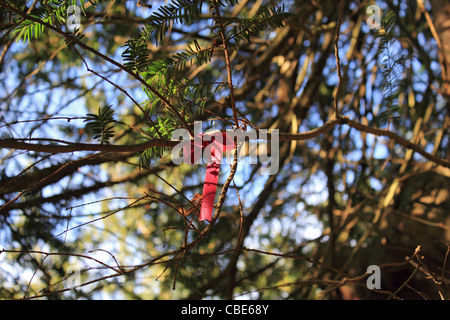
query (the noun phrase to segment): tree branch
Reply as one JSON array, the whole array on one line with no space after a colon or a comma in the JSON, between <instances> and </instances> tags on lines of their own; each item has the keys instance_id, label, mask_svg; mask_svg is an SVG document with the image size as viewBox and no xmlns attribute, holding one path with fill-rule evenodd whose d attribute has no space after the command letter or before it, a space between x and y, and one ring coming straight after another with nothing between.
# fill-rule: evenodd
<instances>
[{"instance_id":1,"label":"tree branch","mask_svg":"<svg viewBox=\"0 0 450 320\"><path fill-rule=\"evenodd\" d=\"M178 144L180 141L157 139L151 140L141 144L125 145L110 145L94 144L72 143L68 145L51 145L33 144L22 142L23 139L0 139L0 147L19 150L25 150L50 153L69 153L79 151L116 152L116 153L125 152L136 152L143 151L151 147L160 146L171 148ZM299 133L279 133L279 141L298 141L311 139L331 130L336 124L345 124L357 130L373 134L379 136L383 136L393 140L404 147L411 149L421 155L428 160L445 167L450 168L450 160L439 158L427 152L419 146L409 141L390 131L370 127L351 120L349 118L338 115L338 119L332 119L328 121L321 126L310 131ZM272 140L271 135L267 135L267 140ZM257 139L261 139L259 133L257 129Z\"/></svg>"},{"instance_id":2,"label":"tree branch","mask_svg":"<svg viewBox=\"0 0 450 320\"><path fill-rule=\"evenodd\" d=\"M173 147L180 141L171 141L160 139L151 140L145 143L128 145L116 145L96 144L74 143L67 145L56 145L32 144L20 141L23 139L0 139L0 147L19 150L25 150L39 152L58 154L56 153L69 153L79 151L116 152L114 153L131 152L139 152L156 146Z\"/></svg>"},{"instance_id":3,"label":"tree branch","mask_svg":"<svg viewBox=\"0 0 450 320\"><path fill-rule=\"evenodd\" d=\"M427 152L416 144L413 143L405 139L390 131L369 127L356 122L346 117L339 116L339 121L357 130L373 134L379 136L383 136L393 140L404 147L411 149L421 155L425 158L431 161L446 167L450 169L450 161L445 159L439 158Z\"/></svg>"}]
</instances>

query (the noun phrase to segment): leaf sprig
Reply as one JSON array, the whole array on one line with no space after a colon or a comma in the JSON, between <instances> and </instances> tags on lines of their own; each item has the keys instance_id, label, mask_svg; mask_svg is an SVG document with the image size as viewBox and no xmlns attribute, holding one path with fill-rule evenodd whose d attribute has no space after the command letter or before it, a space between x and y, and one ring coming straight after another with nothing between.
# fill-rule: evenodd
<instances>
[{"instance_id":1,"label":"leaf sprig","mask_svg":"<svg viewBox=\"0 0 450 320\"><path fill-rule=\"evenodd\" d=\"M383 94L383 100L381 106L381 111L378 120L382 123L387 122L388 129L391 122L399 117L399 113L401 110L398 99L399 95L403 92L403 86L405 66L407 59L404 55L399 55L399 53L393 53L392 49L399 36L395 33L396 19L395 15L392 11L387 13L381 24L381 27L377 35L379 39L379 48L377 54L381 71L381 87Z\"/></svg>"},{"instance_id":2,"label":"leaf sprig","mask_svg":"<svg viewBox=\"0 0 450 320\"><path fill-rule=\"evenodd\" d=\"M191 22L194 18L199 16L202 10L202 6L205 1L201 0L175 0L167 5L161 6L158 11L151 15L147 20L142 32L142 37L148 40L153 40L156 45L160 44L164 40L166 33L174 23L187 24Z\"/></svg>"},{"instance_id":3,"label":"leaf sprig","mask_svg":"<svg viewBox=\"0 0 450 320\"><path fill-rule=\"evenodd\" d=\"M113 115L114 111L111 106L105 106L98 109L98 115L90 113L88 113L84 122L87 122L86 126L86 130L94 134L93 138L99 140L101 144L109 144L111 139L114 135L114 125L110 125L115 122Z\"/></svg>"},{"instance_id":4,"label":"leaf sprig","mask_svg":"<svg viewBox=\"0 0 450 320\"><path fill-rule=\"evenodd\" d=\"M58 22L63 24L66 20L66 14L69 3L67 0L52 0L47 2L45 6L40 6L34 9L29 15L34 18L38 19L44 22L53 26ZM40 37L45 28L44 25L35 21L25 19L13 33L18 33L17 41L23 40L24 43Z\"/></svg>"},{"instance_id":5,"label":"leaf sprig","mask_svg":"<svg viewBox=\"0 0 450 320\"><path fill-rule=\"evenodd\" d=\"M227 36L229 41L234 40L238 42L241 41L250 41L252 37L258 35L262 31L270 27L275 28L279 28L283 27L285 22L292 14L284 11L284 5L281 7L275 7L269 8L262 6L257 12L254 17L242 19L240 18L235 18L228 21L225 25L234 25L232 29L228 31Z\"/></svg>"}]
</instances>

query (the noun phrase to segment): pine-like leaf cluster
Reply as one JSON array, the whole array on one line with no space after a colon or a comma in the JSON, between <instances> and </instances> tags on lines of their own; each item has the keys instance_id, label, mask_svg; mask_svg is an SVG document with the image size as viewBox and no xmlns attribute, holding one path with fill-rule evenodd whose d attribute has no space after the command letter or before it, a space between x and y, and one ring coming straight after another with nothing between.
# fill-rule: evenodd
<instances>
[{"instance_id":1,"label":"pine-like leaf cluster","mask_svg":"<svg viewBox=\"0 0 450 320\"><path fill-rule=\"evenodd\" d=\"M188 24L195 18L201 14L204 1L200 0L175 0L167 5L162 6L153 14L148 18L142 32L142 36L147 40L152 40L157 45L163 41L168 30L172 27L174 23L184 24Z\"/></svg>"},{"instance_id":2,"label":"pine-like leaf cluster","mask_svg":"<svg viewBox=\"0 0 450 320\"><path fill-rule=\"evenodd\" d=\"M28 15L34 18L38 19L52 26L53 26L57 23L64 23L66 20L67 14L66 14L69 3L67 0L49 0L45 6L38 6ZM26 19L20 25L13 33L18 33L17 41L23 38L23 42L30 41L39 38L45 28L45 25L38 22Z\"/></svg>"},{"instance_id":3,"label":"pine-like leaf cluster","mask_svg":"<svg viewBox=\"0 0 450 320\"><path fill-rule=\"evenodd\" d=\"M31 41L31 40L39 38L45 29L45 23L52 26L64 25L67 22L69 6L76 6L80 7L82 12L85 14L84 7L87 0L45 0L47 1L38 2L28 15L33 18L40 20L38 21L27 19L22 19L20 18L18 26L12 33L18 33L17 41L23 40L23 42ZM26 1L22 0L8 0L7 3L22 11L26 8ZM103 2L103 0L88 0L88 2L95 6L97 4Z\"/></svg>"},{"instance_id":4,"label":"pine-like leaf cluster","mask_svg":"<svg viewBox=\"0 0 450 320\"><path fill-rule=\"evenodd\" d=\"M242 41L250 41L252 37L257 36L261 32L269 28L279 28L283 27L284 23L292 14L284 11L284 5L281 7L272 7L270 8L262 6L257 12L254 17L242 19L243 18L235 18L228 21L226 25L234 25L227 33L228 40Z\"/></svg>"},{"instance_id":5,"label":"pine-like leaf cluster","mask_svg":"<svg viewBox=\"0 0 450 320\"><path fill-rule=\"evenodd\" d=\"M378 61L381 71L381 87L383 94L383 98L381 106L381 110L378 120L382 123L388 122L388 127L392 120L394 120L399 117L401 109L398 98L400 94L404 91L403 86L403 82L405 69L405 65L407 61L407 57L398 52L393 48L398 40L398 36L396 33L396 15L392 12L388 12L382 21L380 30L378 32L377 36L379 40L379 48L377 53Z\"/></svg>"},{"instance_id":6,"label":"pine-like leaf cluster","mask_svg":"<svg viewBox=\"0 0 450 320\"><path fill-rule=\"evenodd\" d=\"M115 122L113 118L113 112L112 106L105 106L98 109L98 115L96 114L88 113L84 122L87 122L86 126L86 130L94 134L93 138L99 140L101 144L109 144L111 139L114 135L114 125L111 124Z\"/></svg>"},{"instance_id":7,"label":"pine-like leaf cluster","mask_svg":"<svg viewBox=\"0 0 450 320\"><path fill-rule=\"evenodd\" d=\"M141 37L137 38L133 38L128 40L125 44L126 49L122 54L124 61L124 66L133 71L136 72L144 71L149 64L150 63L149 58L150 52L148 48L147 42L144 38Z\"/></svg>"}]
</instances>

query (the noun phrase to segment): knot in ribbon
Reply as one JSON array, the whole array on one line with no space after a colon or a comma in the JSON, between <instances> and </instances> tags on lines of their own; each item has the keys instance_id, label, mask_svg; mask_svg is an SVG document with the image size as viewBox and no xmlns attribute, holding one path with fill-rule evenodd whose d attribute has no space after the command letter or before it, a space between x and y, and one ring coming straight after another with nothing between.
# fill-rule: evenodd
<instances>
[{"instance_id":1,"label":"knot in ribbon","mask_svg":"<svg viewBox=\"0 0 450 320\"><path fill-rule=\"evenodd\" d=\"M192 164L197 163L202 153L206 159L207 165L203 188L202 201L200 213L199 217L199 221L208 220L206 221L211 221L219 174L220 164L222 160L222 152L234 150L235 146L234 140L227 132L216 131L197 134L192 142L183 145L183 155L185 163L189 163Z\"/></svg>"}]
</instances>

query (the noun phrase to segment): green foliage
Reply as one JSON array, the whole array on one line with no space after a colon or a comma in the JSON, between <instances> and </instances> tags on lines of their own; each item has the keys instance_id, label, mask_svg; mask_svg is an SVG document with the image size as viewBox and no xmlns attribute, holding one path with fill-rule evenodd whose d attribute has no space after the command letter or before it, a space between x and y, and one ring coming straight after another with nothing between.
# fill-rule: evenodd
<instances>
[{"instance_id":1,"label":"green foliage","mask_svg":"<svg viewBox=\"0 0 450 320\"><path fill-rule=\"evenodd\" d=\"M172 68L174 72L185 68L187 63L196 61L197 66L211 61L211 52L210 48L206 49L202 49L198 42L194 38L193 46L189 44L184 52L177 53L173 56L171 58L167 58L165 61L169 69L169 73Z\"/></svg>"},{"instance_id":2,"label":"green foliage","mask_svg":"<svg viewBox=\"0 0 450 320\"><path fill-rule=\"evenodd\" d=\"M377 54L381 71L381 88L384 98L382 102L381 109L378 119L380 123L388 122L388 128L391 121L399 117L399 113L401 110L398 99L399 95L404 91L402 84L403 84L404 75L407 58L396 50L393 50L393 46L398 42L398 36L396 33L396 17L394 12L390 11L386 15L381 24L381 27L377 35L379 39L379 48Z\"/></svg>"},{"instance_id":3,"label":"green foliage","mask_svg":"<svg viewBox=\"0 0 450 320\"><path fill-rule=\"evenodd\" d=\"M98 115L89 113L84 121L87 122L86 127L86 131L94 133L94 139L98 139L102 144L109 144L111 139L114 135L114 129L113 131L114 125L110 125L116 121L113 118L113 112L112 106L105 106L98 109Z\"/></svg>"},{"instance_id":4,"label":"green foliage","mask_svg":"<svg viewBox=\"0 0 450 320\"><path fill-rule=\"evenodd\" d=\"M80 7L81 11L85 14L84 4L85 6L85 0L48 0L43 2L37 3L33 10L29 14L28 16L40 20L38 21L28 19L20 20L21 21L19 25L12 33L18 33L17 41L23 40L25 42L35 39L39 39L42 33L45 29L45 23L55 27L66 23L67 19L69 6L75 5ZM15 1L7 1L16 8L23 10L26 5L26 1L20 0ZM104 0L89 0L90 4L95 5L102 2Z\"/></svg>"},{"instance_id":5,"label":"green foliage","mask_svg":"<svg viewBox=\"0 0 450 320\"><path fill-rule=\"evenodd\" d=\"M147 20L141 36L148 40L153 39L156 45L160 43L164 40L167 31L174 23L189 24L193 18L198 17L201 12L202 6L205 1L193 0L176 0L171 3L160 7L157 12L150 16Z\"/></svg>"},{"instance_id":6,"label":"green foliage","mask_svg":"<svg viewBox=\"0 0 450 320\"><path fill-rule=\"evenodd\" d=\"M208 102L213 101L209 97L211 94L211 86L203 84L196 84L186 79L177 81L163 77L159 87L159 93L172 101L174 106L187 122L194 113L193 108L198 108L199 114L203 114L203 110L206 106ZM170 110L166 110L164 117L158 116L156 122L142 130L145 134L141 135L141 139L145 141L150 139L159 138L170 140L173 130L182 125L180 123ZM144 151L141 155L139 161L140 167L145 167L150 166L154 159L162 156L165 152L166 148L157 146ZM160 99L150 91L145 90L149 98L145 103L145 109L148 116L154 115L157 109L163 106ZM156 77L155 73L158 73L158 68L155 68L149 79L151 82Z\"/></svg>"},{"instance_id":7,"label":"green foliage","mask_svg":"<svg viewBox=\"0 0 450 320\"><path fill-rule=\"evenodd\" d=\"M148 123L153 128L148 132L149 136L160 137L158 133L162 131L161 122L167 128L175 128L183 125L175 113L174 109L182 116L187 123L192 122L191 116L193 108L198 108L201 115L207 104L214 101L211 83L199 83L181 76L185 70L194 65L198 66L211 63L212 56L217 46L218 39L224 34L228 42L233 40L234 50L240 50L237 46L241 40L251 41L251 36L257 36L259 32L269 27L275 28L282 27L284 20L291 15L283 11L285 6L268 8L263 5L252 18L221 18L220 10L227 5L234 5L239 2L235 0L224 1L176 0L162 6L148 18L140 34L127 41L122 56L126 67L136 72L152 87L156 89L160 96L156 95L153 91L145 87L143 89L149 98L145 103L148 116L158 115L158 124ZM208 40L193 37L187 48L162 59L151 59L148 44L149 40L156 45L163 43L169 29L176 23L181 24L186 28L197 18L202 14L206 14L202 10L208 6L209 19L214 27ZM162 154L164 150L160 148L154 148L143 153L141 157L141 165L150 164L151 156ZM216 94L219 89L223 88L227 85L219 81L214 83ZM160 97L162 96L170 102L173 108L168 108ZM201 46L202 41L207 44Z\"/></svg>"},{"instance_id":8,"label":"green foliage","mask_svg":"<svg viewBox=\"0 0 450 320\"><path fill-rule=\"evenodd\" d=\"M122 54L124 61L124 66L133 71L138 72L144 70L149 64L149 56L150 52L147 47L147 42L142 38L133 38L126 41L125 45L126 49Z\"/></svg>"},{"instance_id":9,"label":"green foliage","mask_svg":"<svg viewBox=\"0 0 450 320\"><path fill-rule=\"evenodd\" d=\"M53 26L57 23L65 23L67 14L67 9L69 2L65 0L53 0L47 2L45 6L40 6L34 9L29 15L34 18L38 19L48 24ZM43 31L44 31L45 25L38 22L26 19L21 24L14 32L18 34L17 42L18 41L23 38L23 42L30 41L33 39L38 39Z\"/></svg>"},{"instance_id":10,"label":"green foliage","mask_svg":"<svg viewBox=\"0 0 450 320\"><path fill-rule=\"evenodd\" d=\"M279 28L283 26L286 19L293 15L289 13L284 11L284 5L281 7L275 7L269 8L262 6L257 12L254 17L243 19L238 18L232 19L226 25L234 25L228 33L228 40L232 40L239 41L241 40L250 41L252 36L256 36L262 31L270 27L273 28Z\"/></svg>"},{"instance_id":11,"label":"green foliage","mask_svg":"<svg viewBox=\"0 0 450 320\"><path fill-rule=\"evenodd\" d=\"M159 117L157 122L152 126L142 130L146 135L141 135L142 139L146 140L150 137L160 137L169 140L171 139L171 134L174 129L170 120L171 119L164 119ZM140 168L146 168L151 166L153 159L162 157L167 149L166 147L152 147L142 152L139 158L139 164Z\"/></svg>"}]
</instances>

